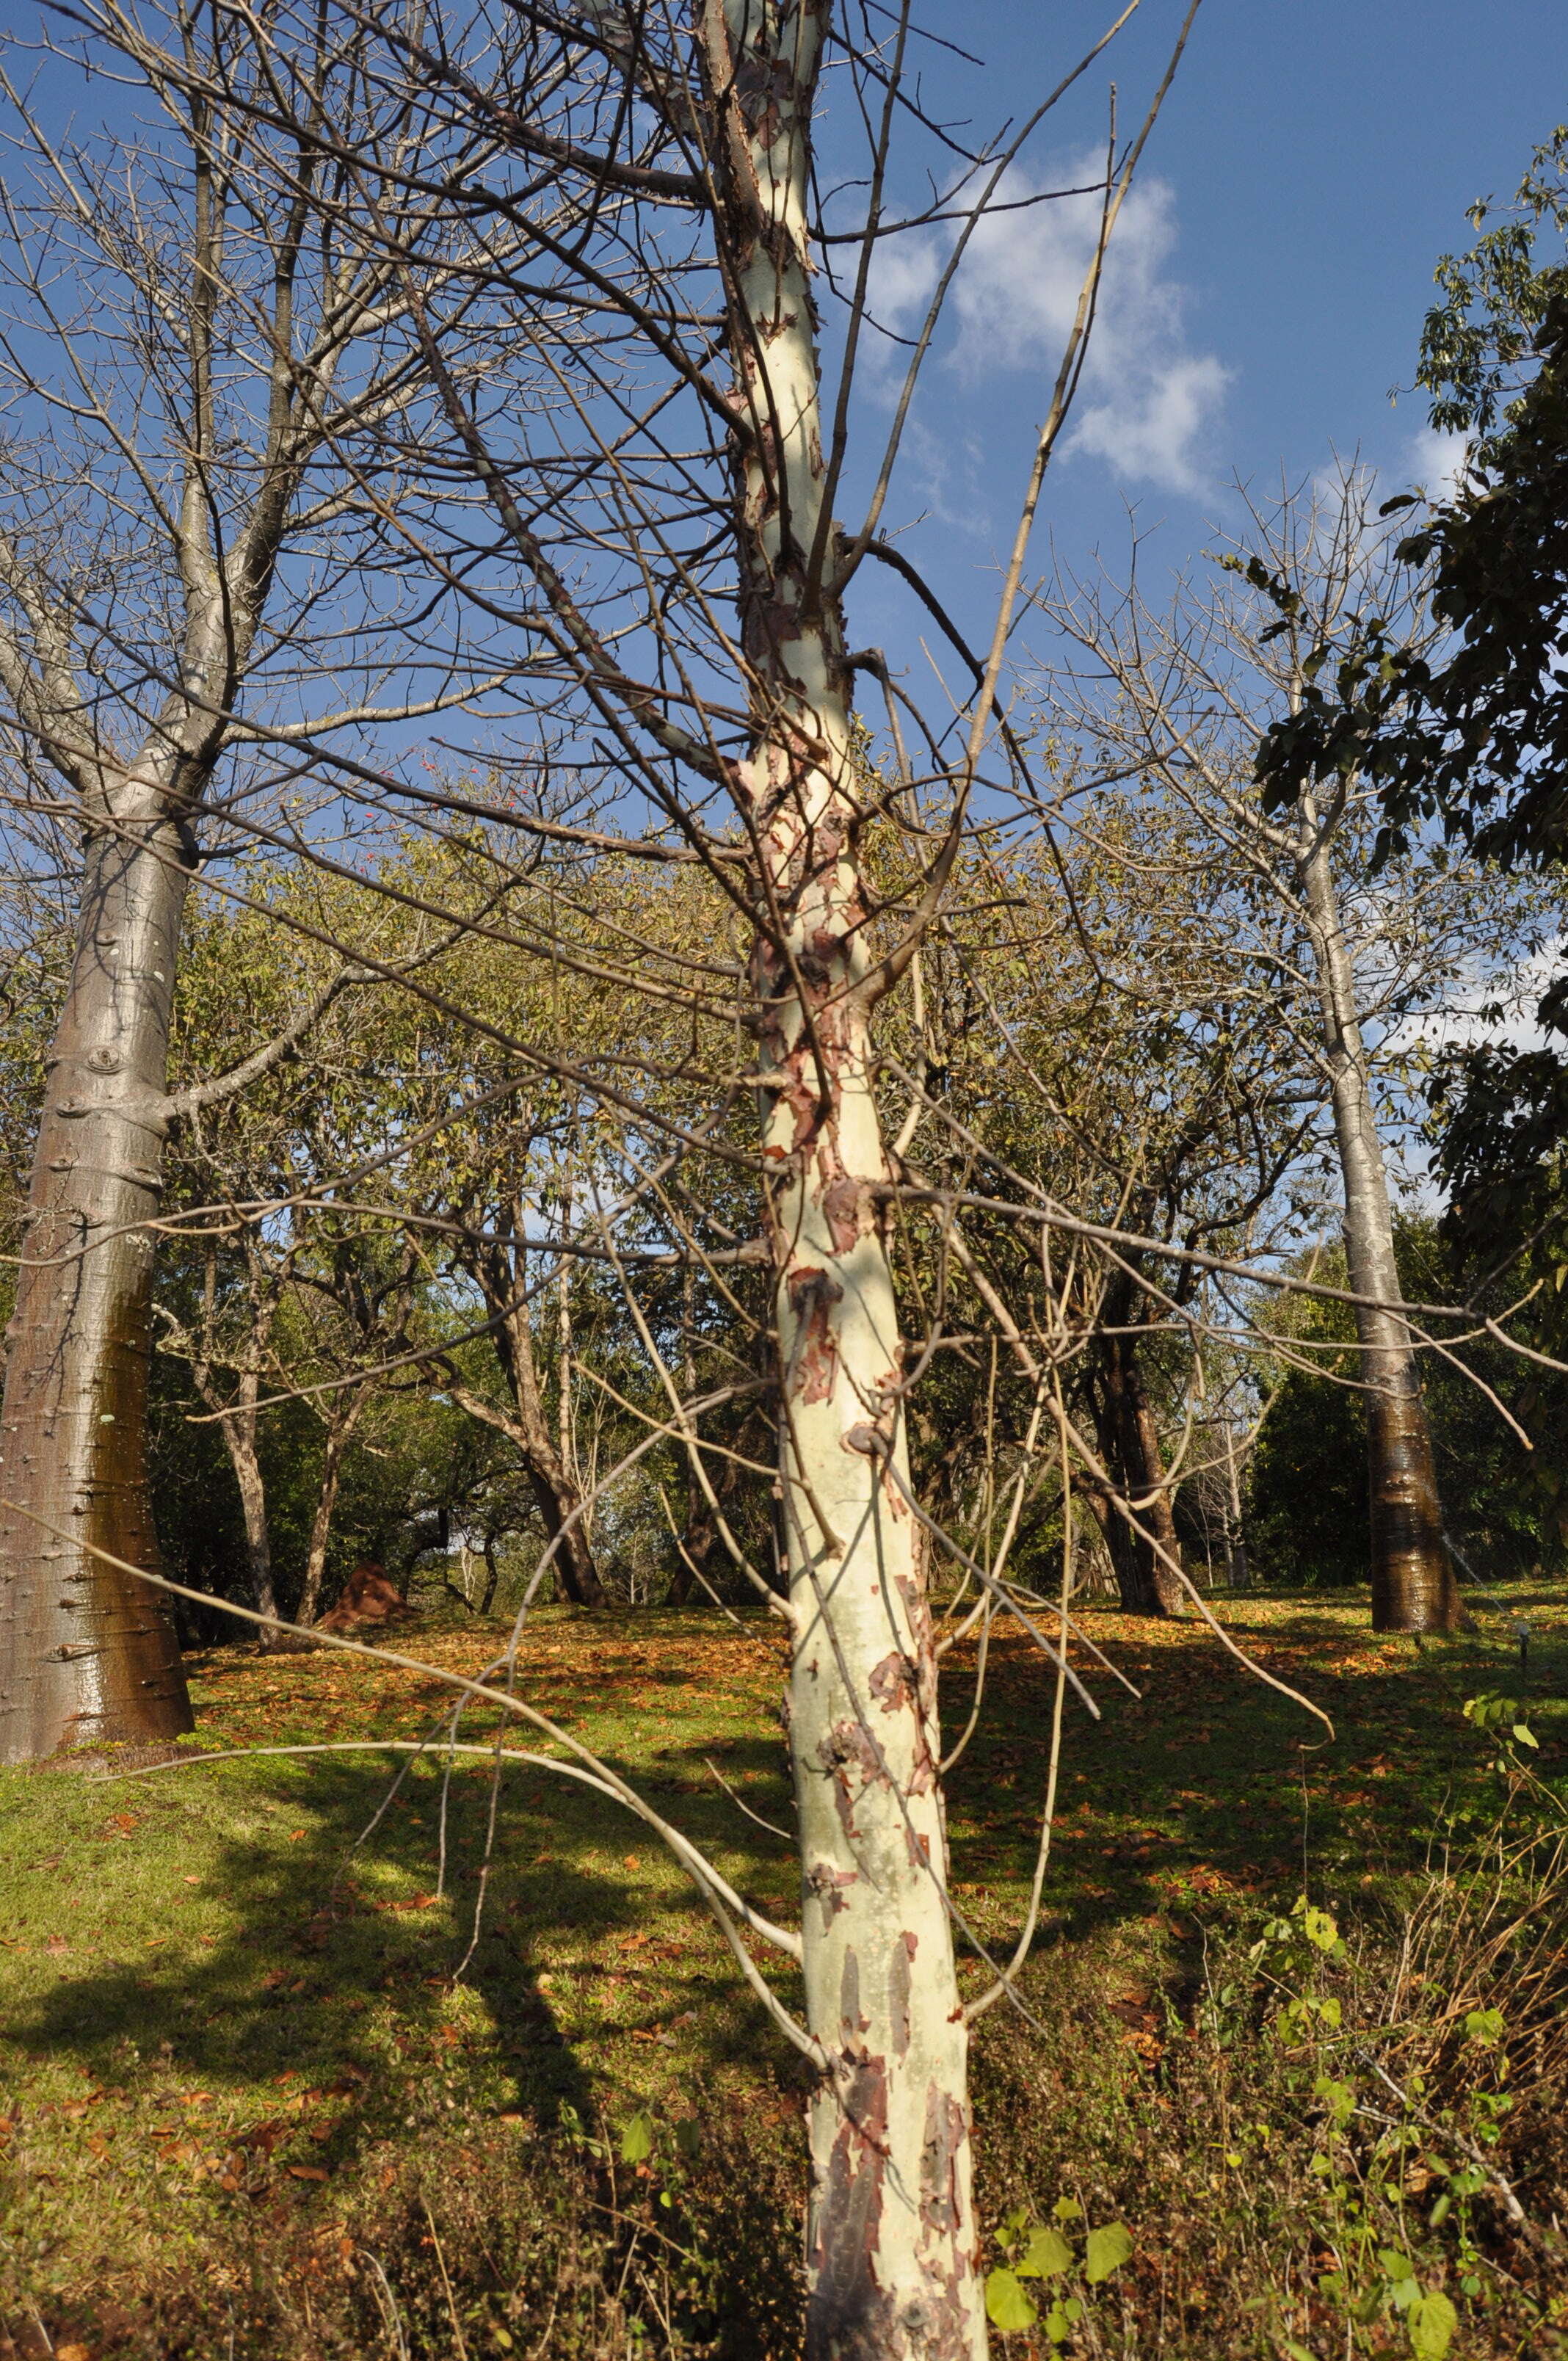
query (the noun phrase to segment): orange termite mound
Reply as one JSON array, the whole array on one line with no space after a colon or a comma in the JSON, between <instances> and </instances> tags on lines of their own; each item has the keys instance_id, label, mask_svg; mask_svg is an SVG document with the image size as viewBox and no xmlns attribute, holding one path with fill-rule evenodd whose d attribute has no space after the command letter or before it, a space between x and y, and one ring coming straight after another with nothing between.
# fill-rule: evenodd
<instances>
[{"instance_id":1,"label":"orange termite mound","mask_svg":"<svg viewBox=\"0 0 1568 2361\"><path fill-rule=\"evenodd\" d=\"M367 1624L378 1624L408 1616L411 1611L378 1564L366 1562L356 1566L349 1576L341 1597L332 1609L321 1618L317 1629L332 1631L347 1631Z\"/></svg>"}]
</instances>

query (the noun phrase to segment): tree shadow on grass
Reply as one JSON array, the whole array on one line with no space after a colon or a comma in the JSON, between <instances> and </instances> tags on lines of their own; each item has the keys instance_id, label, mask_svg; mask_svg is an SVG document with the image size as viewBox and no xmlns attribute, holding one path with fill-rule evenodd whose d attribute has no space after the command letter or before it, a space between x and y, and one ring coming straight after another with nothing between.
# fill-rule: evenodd
<instances>
[{"instance_id":1,"label":"tree shadow on grass","mask_svg":"<svg viewBox=\"0 0 1568 2361\"><path fill-rule=\"evenodd\" d=\"M1138 1633L1123 1624L1107 1642L1117 1664L1143 1693L1137 1700L1103 1675L1089 1676L1103 1718L1095 1724L1069 1703L1057 1824L1044 1901L1056 1930L1079 1937L1178 1913L1184 1920L1278 1907L1307 1887L1325 1899L1420 1870L1433 1838L1455 1809L1486 1804L1489 1752L1463 1717L1464 1699L1486 1687L1511 1692L1511 1625L1499 1614L1475 1636L1395 1647L1313 1599L1248 1630L1246 1598L1234 1610L1243 1645L1261 1642L1268 1666L1328 1713L1333 1734L1200 1634ZM1004 1650L991 1675L987 1716L949 1786L958 1894L1025 1889L1031 1872L1048 1743L1049 1684L1036 1664ZM1568 1663L1561 1634L1551 1631L1531 1642L1532 1712L1543 1773L1561 1777L1568 1731L1557 1705ZM994 1938L1003 1944L1017 1928L1014 1915Z\"/></svg>"},{"instance_id":2,"label":"tree shadow on grass","mask_svg":"<svg viewBox=\"0 0 1568 2361\"><path fill-rule=\"evenodd\" d=\"M106 2081L122 2081L133 2059L161 2059L180 2080L273 2095L284 2085L352 2084L327 2161L336 2164L361 2137L389 2133L444 2060L482 2070L494 2104L553 2122L565 2104L588 2116L608 2080L597 2050L619 2039L680 2050L715 2067L746 2056L755 2043L754 2003L737 2000L734 1970L701 1905L647 1830L610 1804L543 1774L506 1772L477 1938L472 1941L489 1806L488 1775L459 1771L448 1792L445 1894L437 1895L440 1771L422 1765L365 1848L355 1850L390 1784L384 1761L329 1756L308 1763L174 1767L144 1779L103 1780L89 1772L33 1773L59 1784L65 1827L37 1896L33 1933L62 1949L53 1981L7 2012L6 2037L36 2059L68 2058ZM762 1836L707 1779L696 1748L673 1747L642 1786L696 1840L718 1851L729 1874L777 1908L780 1844ZM134 1824L139 1920L166 1908L156 1938L102 1936L88 1965L67 1901L112 1919L116 1872L134 1864L113 1837L116 1819ZM754 1748L726 1744L727 1776L751 1786L778 1752L761 1738ZM222 1895L222 1932L203 1938L200 1897Z\"/></svg>"}]
</instances>

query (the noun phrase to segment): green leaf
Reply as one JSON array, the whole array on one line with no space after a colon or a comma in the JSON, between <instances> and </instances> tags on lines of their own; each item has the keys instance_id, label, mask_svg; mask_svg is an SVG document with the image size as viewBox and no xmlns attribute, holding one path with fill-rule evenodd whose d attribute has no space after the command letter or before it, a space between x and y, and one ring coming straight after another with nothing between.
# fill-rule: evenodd
<instances>
[{"instance_id":1,"label":"green leaf","mask_svg":"<svg viewBox=\"0 0 1568 2361\"><path fill-rule=\"evenodd\" d=\"M654 2126L652 2115L645 2110L633 2114L621 2135L620 2152L622 2161L632 2165L642 2162L652 2152L654 2142Z\"/></svg>"},{"instance_id":2,"label":"green leaf","mask_svg":"<svg viewBox=\"0 0 1568 2361\"><path fill-rule=\"evenodd\" d=\"M1310 1941L1317 1948L1325 1952L1332 1950L1339 1938L1337 1925L1332 1914L1309 1905L1304 1912L1304 1930Z\"/></svg>"},{"instance_id":3,"label":"green leaf","mask_svg":"<svg viewBox=\"0 0 1568 2361\"><path fill-rule=\"evenodd\" d=\"M988 2273L985 2283L985 2307L988 2318L996 2328L1004 2333L1020 2333L1033 2327L1037 2318L1036 2310L1014 2272L1004 2268L998 2268Z\"/></svg>"},{"instance_id":4,"label":"green leaf","mask_svg":"<svg viewBox=\"0 0 1568 2361\"><path fill-rule=\"evenodd\" d=\"M1133 2252L1133 2241L1129 2231L1122 2224L1113 2224L1091 2231L1087 2239L1085 2276L1090 2284L1100 2283L1127 2260Z\"/></svg>"},{"instance_id":5,"label":"green leaf","mask_svg":"<svg viewBox=\"0 0 1568 2361\"><path fill-rule=\"evenodd\" d=\"M1395 2281L1407 2280L1412 2274L1412 2267L1409 2257L1401 2250L1384 2248L1377 2251L1378 2263L1388 2279Z\"/></svg>"},{"instance_id":6,"label":"green leaf","mask_svg":"<svg viewBox=\"0 0 1568 2361\"><path fill-rule=\"evenodd\" d=\"M1511 1726L1511 1734L1515 1741L1535 1750L1539 1750L1539 1741L1530 1729L1524 1723L1516 1723Z\"/></svg>"},{"instance_id":7,"label":"green leaf","mask_svg":"<svg viewBox=\"0 0 1568 2361\"><path fill-rule=\"evenodd\" d=\"M1284 2344L1283 2350L1288 2361L1316 2361L1316 2357L1310 2351L1295 2341L1287 2339Z\"/></svg>"},{"instance_id":8,"label":"green leaf","mask_svg":"<svg viewBox=\"0 0 1568 2361\"><path fill-rule=\"evenodd\" d=\"M1053 2209L1057 2221L1063 2222L1082 2218L1082 2206L1075 2200L1065 2196L1058 2199Z\"/></svg>"},{"instance_id":9,"label":"green leaf","mask_svg":"<svg viewBox=\"0 0 1568 2361\"><path fill-rule=\"evenodd\" d=\"M1501 2012L1494 2008L1469 2011L1464 2017L1465 2033L1469 2037L1486 2046L1494 2045L1502 2036L1505 2029L1505 2020Z\"/></svg>"},{"instance_id":10,"label":"green leaf","mask_svg":"<svg viewBox=\"0 0 1568 2361\"><path fill-rule=\"evenodd\" d=\"M1325 2074L1318 2076L1313 2085L1314 2094L1325 2103L1335 2125L1343 2125L1354 2113L1355 2094L1354 2086Z\"/></svg>"},{"instance_id":11,"label":"green leaf","mask_svg":"<svg viewBox=\"0 0 1568 2361\"><path fill-rule=\"evenodd\" d=\"M1025 2251L1014 2267L1016 2277L1049 2278L1057 2276L1070 2268L1073 2258L1071 2246L1058 2230L1036 2226L1031 2232Z\"/></svg>"},{"instance_id":12,"label":"green leaf","mask_svg":"<svg viewBox=\"0 0 1568 2361\"><path fill-rule=\"evenodd\" d=\"M1406 2321L1415 2361L1443 2361L1457 2324L1457 2313L1450 2299L1439 2290L1421 2296L1410 2308Z\"/></svg>"}]
</instances>

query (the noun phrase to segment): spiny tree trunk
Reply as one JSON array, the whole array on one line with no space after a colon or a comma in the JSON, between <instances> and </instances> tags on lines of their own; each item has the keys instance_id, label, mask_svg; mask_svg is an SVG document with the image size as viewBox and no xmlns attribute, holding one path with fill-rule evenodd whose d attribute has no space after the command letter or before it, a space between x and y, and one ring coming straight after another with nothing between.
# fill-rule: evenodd
<instances>
[{"instance_id":1,"label":"spiny tree trunk","mask_svg":"<svg viewBox=\"0 0 1568 2361\"><path fill-rule=\"evenodd\" d=\"M806 2022L830 2062L811 2097L806 2353L812 2361L965 2361L986 2349L971 2191L967 2045L948 1916L933 1642L908 1484L897 1311L879 1191L889 1177L875 1105L847 665L824 484L815 314L806 250L811 122L824 17L814 5L699 0L698 27L730 318L741 636L752 686L754 734L746 783L762 860L760 923L751 970L759 1044L781 1385L780 1460L793 1636L788 1722L802 1859Z\"/></svg>"},{"instance_id":2,"label":"spiny tree trunk","mask_svg":"<svg viewBox=\"0 0 1568 2361\"><path fill-rule=\"evenodd\" d=\"M29 1188L25 1254L9 1334L0 1445L0 1756L16 1762L89 1743L168 1739L193 1726L172 1620L156 1592L91 1554L93 1547L155 1572L159 1562L146 1474L154 1239L169 1116L164 1093L176 950L189 873L176 827L157 819L89 836L75 957L48 1066L48 1084Z\"/></svg>"},{"instance_id":3,"label":"spiny tree trunk","mask_svg":"<svg viewBox=\"0 0 1568 2361\"><path fill-rule=\"evenodd\" d=\"M1349 1286L1360 1297L1375 1299L1355 1307L1367 1419L1372 1620L1376 1631L1453 1631L1464 1620L1444 1531L1429 1426L1411 1335L1395 1308L1401 1301L1388 1186L1356 1009L1354 972L1341 922L1324 835L1309 806L1299 815L1304 853L1299 865L1317 971L1344 1196L1344 1233Z\"/></svg>"}]
</instances>

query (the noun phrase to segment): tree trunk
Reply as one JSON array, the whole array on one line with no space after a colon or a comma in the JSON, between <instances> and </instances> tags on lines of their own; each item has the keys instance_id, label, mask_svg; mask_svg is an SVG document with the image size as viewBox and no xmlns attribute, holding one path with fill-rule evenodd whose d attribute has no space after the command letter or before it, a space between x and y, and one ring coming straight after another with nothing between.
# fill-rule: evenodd
<instances>
[{"instance_id":1,"label":"tree trunk","mask_svg":"<svg viewBox=\"0 0 1568 2361\"><path fill-rule=\"evenodd\" d=\"M160 1566L146 1473L154 1239L167 1127L166 1064L178 936L189 877L175 829L165 822L128 834L95 833L88 840L75 958L48 1067L49 1080L29 1186L26 1252L9 1336L0 1434L0 1494L17 1510L0 1509L0 1759L20 1762L82 1744L166 1740L193 1726L172 1620L159 1594L90 1554L92 1545L156 1574ZM16 1510L49 1521L49 1532Z\"/></svg>"},{"instance_id":2,"label":"tree trunk","mask_svg":"<svg viewBox=\"0 0 1568 2361\"><path fill-rule=\"evenodd\" d=\"M580 1510L583 1496L566 1468L549 1427L540 1392L527 1303L525 1273L503 1249L497 1249L474 1267L492 1313L499 1315L495 1342L514 1406L516 1419L509 1430L517 1441L549 1543L557 1543L553 1559L561 1590L574 1604L595 1609L605 1604L605 1594ZM514 1229L523 1235L527 1209L519 1204L511 1209Z\"/></svg>"},{"instance_id":3,"label":"tree trunk","mask_svg":"<svg viewBox=\"0 0 1568 2361\"><path fill-rule=\"evenodd\" d=\"M237 1402L223 1413L221 1426L240 1495L252 1603L259 1613L272 1617L277 1611L264 1482L258 1448L258 1374L252 1369L239 1376ZM258 1642L264 1649L275 1646L280 1636L274 1625L258 1629Z\"/></svg>"},{"instance_id":4,"label":"tree trunk","mask_svg":"<svg viewBox=\"0 0 1568 2361\"><path fill-rule=\"evenodd\" d=\"M1227 1416L1226 1424L1227 1514L1226 1544L1227 1577L1231 1588L1243 1591L1250 1586L1250 1570L1241 1491L1236 1460L1234 1429Z\"/></svg>"},{"instance_id":5,"label":"tree trunk","mask_svg":"<svg viewBox=\"0 0 1568 2361\"><path fill-rule=\"evenodd\" d=\"M1122 1499L1131 1508L1138 1531L1107 1500L1100 1519L1116 1577L1124 1612L1177 1620L1187 1612L1186 1596L1172 1566L1181 1562L1156 1422L1137 1361L1137 1335L1128 1332L1134 1299L1131 1279L1118 1272L1106 1291L1102 1316L1102 1331L1095 1341L1095 1382L1089 1390L1101 1455Z\"/></svg>"},{"instance_id":6,"label":"tree trunk","mask_svg":"<svg viewBox=\"0 0 1568 2361\"><path fill-rule=\"evenodd\" d=\"M1304 850L1299 866L1307 905L1332 1083L1336 1139L1343 1180L1345 1244L1349 1286L1356 1295L1376 1300L1355 1308L1367 1419L1372 1618L1375 1630L1415 1631L1456 1630L1464 1620L1443 1530L1430 1433L1412 1339L1396 1308L1401 1301L1387 1181L1356 1009L1354 970L1342 929L1326 837L1309 805L1298 815Z\"/></svg>"},{"instance_id":7,"label":"tree trunk","mask_svg":"<svg viewBox=\"0 0 1568 2361\"><path fill-rule=\"evenodd\" d=\"M737 418L734 455L741 636L753 702L752 753L737 778L761 851L759 925L751 962L771 1243L780 1372L779 1459L792 1631L789 1733L801 1854L806 2019L829 2063L810 2099L806 2361L978 2361L987 2349L970 2180L967 2045L948 1915L933 1641L908 1481L897 1312L880 1191L888 1178L874 1097L848 675L824 483L816 324L806 247L811 122L825 17L803 0L696 0L710 164L718 189Z\"/></svg>"},{"instance_id":8,"label":"tree trunk","mask_svg":"<svg viewBox=\"0 0 1568 2361\"><path fill-rule=\"evenodd\" d=\"M324 1444L323 1467L309 1543L304 1584L294 1620L302 1625L313 1625L318 1612L325 1563L344 1456L363 1402L363 1396L356 1397L345 1416L329 1419Z\"/></svg>"}]
</instances>

